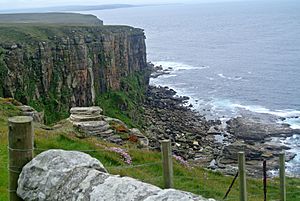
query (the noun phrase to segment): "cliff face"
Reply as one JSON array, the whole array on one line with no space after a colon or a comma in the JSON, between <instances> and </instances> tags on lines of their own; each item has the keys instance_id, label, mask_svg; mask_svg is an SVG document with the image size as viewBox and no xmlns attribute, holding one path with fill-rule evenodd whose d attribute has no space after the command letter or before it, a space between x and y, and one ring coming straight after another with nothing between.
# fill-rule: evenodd
<instances>
[{"instance_id":1,"label":"cliff face","mask_svg":"<svg viewBox=\"0 0 300 201\"><path fill-rule=\"evenodd\" d=\"M94 104L97 95L110 90L119 90L121 86L121 82L122 78L144 70L147 66L146 61L146 55L145 38L143 30L122 26L102 26L80 27L51 27L30 26L25 28L11 27L5 28L1 27L0 33L2 36L6 34L5 41L0 42L0 71L1 83L0 96L15 98L25 104L29 104L37 107L41 104L51 106L54 111L73 106L89 106Z\"/></svg>"}]
</instances>

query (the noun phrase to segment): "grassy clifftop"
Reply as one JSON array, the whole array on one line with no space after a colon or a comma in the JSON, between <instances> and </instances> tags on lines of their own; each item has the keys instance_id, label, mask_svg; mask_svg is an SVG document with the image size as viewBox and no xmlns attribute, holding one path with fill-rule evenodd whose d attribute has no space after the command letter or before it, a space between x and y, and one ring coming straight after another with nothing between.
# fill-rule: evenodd
<instances>
[{"instance_id":1,"label":"grassy clifftop","mask_svg":"<svg viewBox=\"0 0 300 201\"><path fill-rule=\"evenodd\" d=\"M95 30L101 33L120 33L141 34L143 30L135 28L129 26L113 25L103 25L103 21L99 19L94 15L73 13L28 13L24 14L0 14L0 45L9 42L14 42L16 43L20 42L41 41L53 41L54 38L62 37L66 37L75 32L79 32L86 33L87 30L91 31Z\"/></svg>"},{"instance_id":2,"label":"grassy clifftop","mask_svg":"<svg viewBox=\"0 0 300 201\"><path fill-rule=\"evenodd\" d=\"M123 33L138 34L143 33L141 29L134 28L127 26L112 25L98 26L77 24L71 24L67 26L60 24L24 24L16 23L10 24L4 23L0 23L0 45L5 45L8 43L15 43L34 42L41 41L46 42L53 41L53 39L61 37L65 37L72 33L72 31L80 32L84 33L88 31L93 31L101 33Z\"/></svg>"},{"instance_id":3,"label":"grassy clifftop","mask_svg":"<svg viewBox=\"0 0 300 201\"><path fill-rule=\"evenodd\" d=\"M54 13L37 13L5 14L0 14L0 23L10 24L14 23L15 24L58 24L68 25L72 24L89 25L103 25L103 21L102 21L95 16L93 15L88 15L73 13L58 13L52 12Z\"/></svg>"},{"instance_id":4,"label":"grassy clifftop","mask_svg":"<svg viewBox=\"0 0 300 201\"><path fill-rule=\"evenodd\" d=\"M38 154L44 150L55 148L69 150L86 150L87 153L101 161L111 174L118 174L122 176L129 176L158 186L163 187L161 156L159 152L137 149L134 144L128 144L120 148L128 152L132 159L132 165L126 164L120 155L108 150L107 148L116 146L93 138L79 139L75 137L76 131L67 121L62 121L57 125L55 129L43 129L46 126L35 124L35 154ZM210 197L221 200L234 177L223 175L196 167L192 168L186 167L174 160L174 182L175 188L203 195L205 197ZM21 114L12 99L6 99L0 98L0 190L0 200L4 201L8 200L7 185L8 187L8 174L7 167L8 163L7 140L7 117ZM248 179L247 182L250 201L259 201L263 200L262 181L259 179ZM287 200L292 201L298 201L300 196L300 180L287 178ZM279 184L278 179L273 179L268 181L268 199L273 200L278 200L279 196ZM236 181L227 200L239 200L238 182Z\"/></svg>"}]
</instances>

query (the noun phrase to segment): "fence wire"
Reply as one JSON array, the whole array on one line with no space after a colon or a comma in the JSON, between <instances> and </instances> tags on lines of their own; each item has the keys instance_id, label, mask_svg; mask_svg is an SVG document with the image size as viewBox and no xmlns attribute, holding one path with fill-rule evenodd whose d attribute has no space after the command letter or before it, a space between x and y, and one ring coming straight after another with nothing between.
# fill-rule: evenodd
<instances>
[{"instance_id":1,"label":"fence wire","mask_svg":"<svg viewBox=\"0 0 300 201\"><path fill-rule=\"evenodd\" d=\"M215 178L219 175L212 175L212 173L203 172L199 174L198 172L192 169L186 169L189 175L178 175L174 171L174 178L175 188L179 188L183 190L181 185L178 184L188 181L193 181L192 192L207 197L215 197L216 199L230 201L238 201L239 197L238 190L239 192L238 178L238 173L233 177L229 177L234 180L223 178ZM141 171L146 170L143 168L154 166L152 167L162 166L162 162L150 162L152 163L135 164L131 165L111 166L106 166L107 169L111 171L116 171L132 169L141 169ZM279 194L279 180L272 178L268 178L267 195L267 199L278 199L280 195ZM162 172L158 172L158 174L150 178L140 180L143 181L154 184L158 184L162 185L163 181L163 177ZM261 191L253 192L249 191L247 196L251 201L258 200L263 200L263 188L261 185ZM288 196L300 196L300 192L293 192L289 191L290 188L299 188L300 191L300 187L292 184L287 184L286 187ZM77 151L81 152L90 153L102 151L107 151L106 147L100 147L96 149L76 150L68 150L71 151ZM247 189L256 189L258 188L257 184L247 181ZM0 163L1 172L3 168L8 172L8 162ZM37 147L39 148L34 148L34 151L40 152L50 150L46 148L41 148ZM223 188L223 192L217 197L212 193L216 192L220 192L220 186L224 187ZM278 193L270 192L272 188L274 191L274 186L277 186ZM136 151L136 149L125 149L123 150L130 151Z\"/></svg>"}]
</instances>

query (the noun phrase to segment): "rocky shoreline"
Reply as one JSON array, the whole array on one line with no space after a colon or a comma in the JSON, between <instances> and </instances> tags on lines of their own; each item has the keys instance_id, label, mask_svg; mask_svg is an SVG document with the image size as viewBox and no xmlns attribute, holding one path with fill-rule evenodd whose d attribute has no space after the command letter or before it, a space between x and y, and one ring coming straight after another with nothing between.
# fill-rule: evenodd
<instances>
[{"instance_id":1,"label":"rocky shoreline","mask_svg":"<svg viewBox=\"0 0 300 201\"><path fill-rule=\"evenodd\" d=\"M145 112L145 134L149 139L150 146L155 149L160 149L160 140L167 139L171 139L174 153L179 155L187 159L194 159L198 155L202 155L203 151L202 149L203 145L209 141L213 142L213 138L209 137L206 135L212 125L214 125L221 122L208 121L202 116L194 112L188 107L184 105L188 99L188 97L175 96L176 92L171 89L164 87L157 87L149 86L146 100L144 104Z\"/></svg>"},{"instance_id":2,"label":"rocky shoreline","mask_svg":"<svg viewBox=\"0 0 300 201\"><path fill-rule=\"evenodd\" d=\"M249 175L255 177L261 177L262 161L267 159L268 170L274 170L278 169L278 156L281 151L286 151L286 161L292 160L296 154L289 151L290 147L276 143L272 139L276 137L282 140L295 134L300 134L300 130L291 128L286 124L278 124L278 117L270 115L266 117L266 115L261 116L258 114L255 116L245 113L245 115L223 121L218 119L214 120L209 120L198 111L193 110L193 106L189 102L189 97L177 95L176 91L167 87L153 86L149 86L142 107L144 111L144 123L143 128L139 129L135 128L128 128L127 125L118 119L105 116L102 113L102 109L98 107L76 108L71 109L71 115L69 119L76 130L77 137L82 138L93 136L112 143L123 145L129 142L137 144L137 147L155 150L160 150L160 140L166 139L170 139L172 143L172 149L174 154L188 160L190 164L222 172L233 176L237 170L237 152L244 151L246 155L247 170ZM43 123L43 114L38 113L32 108L28 106L24 106L19 103L18 106L24 115L32 116L38 122ZM161 72L161 67L155 69Z\"/></svg>"},{"instance_id":3,"label":"rocky shoreline","mask_svg":"<svg viewBox=\"0 0 300 201\"><path fill-rule=\"evenodd\" d=\"M188 104L188 97L177 96L175 91L167 87L153 86L149 86L146 96L147 97L144 104L146 125L144 126L145 134L149 139L149 144L152 149L160 149L159 141L163 139L170 139L172 142L172 146L174 154L181 156L195 165L218 170L227 174L235 174L237 167L237 152L241 151L245 151L248 174L255 177L261 177L262 161L267 159L268 170L273 170L278 169L278 156L281 151L289 150L290 147L285 146L271 142L272 137L278 137L285 138L296 134L300 134L300 130L292 129L286 124L278 124L277 120L274 116L270 116L267 120L258 116L243 116L230 119L224 123L219 120L208 120L202 115L192 109L192 105ZM296 154L286 151L286 161L292 160ZM157 68L161 72L161 68Z\"/></svg>"}]
</instances>

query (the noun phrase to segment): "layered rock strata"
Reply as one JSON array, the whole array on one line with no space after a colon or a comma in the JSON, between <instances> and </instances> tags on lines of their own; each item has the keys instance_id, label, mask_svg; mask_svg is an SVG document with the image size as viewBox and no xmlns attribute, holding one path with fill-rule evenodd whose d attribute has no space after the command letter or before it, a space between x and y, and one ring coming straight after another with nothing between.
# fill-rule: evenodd
<instances>
[{"instance_id":1,"label":"layered rock strata","mask_svg":"<svg viewBox=\"0 0 300 201\"><path fill-rule=\"evenodd\" d=\"M11 26L1 25L0 34L0 97L12 97L26 105L36 106L41 110L45 109L46 117L53 114L54 110L66 115L71 107L80 106L90 106L95 104L98 95L113 90L118 90L122 89L122 79L128 76L138 73L142 74L147 68L146 55L145 36L143 30L125 26L92 26L88 25L84 26L63 26L59 25L55 26L36 25L28 24L20 26L11 24ZM140 83L146 85L149 80L145 74L145 80Z\"/></svg>"},{"instance_id":2,"label":"layered rock strata","mask_svg":"<svg viewBox=\"0 0 300 201\"><path fill-rule=\"evenodd\" d=\"M77 107L71 108L70 112L71 114L69 120L71 122L78 132L78 137L91 137L89 136L100 138L113 143L122 144L129 140L133 142L137 143L142 147L148 147L149 141L140 131L139 129L135 128L129 129L125 123L118 119L113 118L102 115L102 109L96 105L92 107Z\"/></svg>"},{"instance_id":3,"label":"layered rock strata","mask_svg":"<svg viewBox=\"0 0 300 201\"><path fill-rule=\"evenodd\" d=\"M105 118L101 115L102 111L103 110L99 107L93 106L95 107L75 107L70 110L71 115L69 119L72 123L74 127L78 129L79 132L86 136L94 136L106 139L106 140L110 141L113 139L111 139L114 134L114 132L108 122L103 119ZM119 142L122 139L118 139Z\"/></svg>"}]
</instances>

